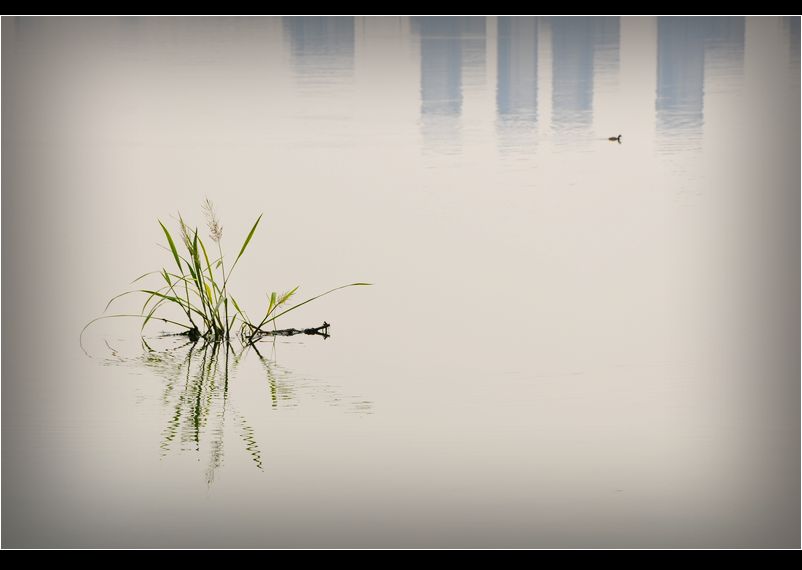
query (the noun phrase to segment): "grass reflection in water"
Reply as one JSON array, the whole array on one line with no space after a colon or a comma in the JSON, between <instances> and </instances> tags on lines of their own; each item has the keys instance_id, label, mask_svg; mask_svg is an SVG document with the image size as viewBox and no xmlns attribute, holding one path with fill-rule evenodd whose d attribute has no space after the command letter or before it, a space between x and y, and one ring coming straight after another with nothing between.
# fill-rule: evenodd
<instances>
[{"instance_id":1,"label":"grass reflection in water","mask_svg":"<svg viewBox=\"0 0 802 570\"><path fill-rule=\"evenodd\" d=\"M109 366L127 365L148 370L165 382L158 398L167 411L167 421L162 431L159 445L162 457L177 453L192 452L208 458L205 470L206 482L211 485L219 468L223 465L225 445L234 439L226 440L226 433L235 433L239 444L239 450L246 452L252 463L259 470L265 471L264 450L258 439L258 431L235 402L232 393L236 391L238 382L248 379L235 377L245 361L257 360L265 382L265 402L271 410L296 407L304 396L332 406L342 407L348 412L359 414L371 414L373 403L356 396L344 397L338 389L323 382L296 375L278 365L275 360L275 342L272 348L274 354L266 355L254 345L246 345L237 350L229 343L197 341L187 342L172 347L155 349L143 338L141 353L132 357L121 356L121 351L105 342L112 356L104 361Z\"/></svg>"}]
</instances>

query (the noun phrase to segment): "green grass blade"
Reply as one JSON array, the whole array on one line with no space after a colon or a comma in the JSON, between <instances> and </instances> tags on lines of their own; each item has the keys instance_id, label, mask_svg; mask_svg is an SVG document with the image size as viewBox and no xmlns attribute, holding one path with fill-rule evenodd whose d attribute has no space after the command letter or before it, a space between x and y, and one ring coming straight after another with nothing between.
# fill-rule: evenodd
<instances>
[{"instance_id":1,"label":"green grass blade","mask_svg":"<svg viewBox=\"0 0 802 570\"><path fill-rule=\"evenodd\" d=\"M194 286L196 281L190 277L179 275L174 274L168 272L167 275L172 278L175 286L180 282L184 282L185 283ZM191 289L192 293L197 293L196 289Z\"/></svg>"},{"instance_id":2,"label":"green grass blade","mask_svg":"<svg viewBox=\"0 0 802 570\"><path fill-rule=\"evenodd\" d=\"M142 289L141 292L167 300L182 306L186 305L184 300L174 296L164 294L159 291L147 290Z\"/></svg>"},{"instance_id":3,"label":"green grass blade","mask_svg":"<svg viewBox=\"0 0 802 570\"><path fill-rule=\"evenodd\" d=\"M133 280L130 284L133 284L150 275L161 273L158 271L150 271L140 276Z\"/></svg>"},{"instance_id":4,"label":"green grass blade","mask_svg":"<svg viewBox=\"0 0 802 570\"><path fill-rule=\"evenodd\" d=\"M189 264L189 262L184 256L179 253L179 259L185 263ZM169 247L164 246L161 244L157 244L160 248L165 250L166 251L170 251ZM216 259L211 263L214 265L219 265L221 261L220 259Z\"/></svg>"},{"instance_id":5,"label":"green grass blade","mask_svg":"<svg viewBox=\"0 0 802 570\"><path fill-rule=\"evenodd\" d=\"M117 295L111 298L108 302L103 311L105 314L105 312L115 300L127 295L140 292L140 290L130 290L132 291L127 291Z\"/></svg>"},{"instance_id":6,"label":"green grass blade","mask_svg":"<svg viewBox=\"0 0 802 570\"><path fill-rule=\"evenodd\" d=\"M174 296L180 299L182 308L186 313L187 311L186 306L192 306L188 300L190 291L200 297L200 296L195 288L189 286L190 284L194 285L194 281L192 281L185 276L181 275L176 275L163 270L162 276L168 284L170 290ZM187 296L187 300L180 297L173 284L171 277L177 281L175 282L183 282L185 285L185 289ZM143 315L147 302L142 311ZM162 288L158 291L162 291L166 288ZM189 313L187 316L191 319Z\"/></svg>"},{"instance_id":7,"label":"green grass blade","mask_svg":"<svg viewBox=\"0 0 802 570\"><path fill-rule=\"evenodd\" d=\"M252 238L257 227L263 215L264 214L260 214L250 231L236 259L235 260L234 265L235 265L244 252ZM232 266L232 272L233 270L233 264Z\"/></svg>"},{"instance_id":8,"label":"green grass blade","mask_svg":"<svg viewBox=\"0 0 802 570\"><path fill-rule=\"evenodd\" d=\"M268 309L264 318L257 328L261 328L265 323L270 322L268 319L273 311L274 311L286 303L295 293L300 288L297 286L290 291L283 293L278 299L275 292L271 293Z\"/></svg>"},{"instance_id":9,"label":"green grass blade","mask_svg":"<svg viewBox=\"0 0 802 570\"><path fill-rule=\"evenodd\" d=\"M83 327L79 335L79 344L81 348L87 356L90 356L83 345L82 339L85 332L91 325L98 321L113 318L120 318L124 317L137 318L145 318L145 315L137 314L117 314L113 315L104 315L91 320ZM154 319L179 326L188 330L193 330L191 326L171 320L160 317L153 317Z\"/></svg>"},{"instance_id":10,"label":"green grass blade","mask_svg":"<svg viewBox=\"0 0 802 570\"><path fill-rule=\"evenodd\" d=\"M140 291L147 294L151 294L155 296L172 302L178 305L185 310L188 309L193 312L203 317L205 317L204 313L202 312L192 304L187 305L186 301L178 297L163 294L157 291L147 290L142 290Z\"/></svg>"},{"instance_id":11,"label":"green grass blade","mask_svg":"<svg viewBox=\"0 0 802 570\"><path fill-rule=\"evenodd\" d=\"M155 297L151 293L148 297L143 305L143 306L140 312L142 314L144 314L147 307L150 304L151 300ZM161 288L157 291L161 292L168 288Z\"/></svg>"},{"instance_id":12,"label":"green grass blade","mask_svg":"<svg viewBox=\"0 0 802 570\"><path fill-rule=\"evenodd\" d=\"M146 317L141 327L140 334L144 329L147 324L151 319L156 311L162 304L166 302L165 300L159 300L153 307Z\"/></svg>"},{"instance_id":13,"label":"green grass blade","mask_svg":"<svg viewBox=\"0 0 802 570\"><path fill-rule=\"evenodd\" d=\"M241 321L242 321L247 324L250 324L250 320L244 312L240 307L235 298L232 295L231 299L234 306L237 312L239 313Z\"/></svg>"},{"instance_id":14,"label":"green grass blade","mask_svg":"<svg viewBox=\"0 0 802 570\"><path fill-rule=\"evenodd\" d=\"M207 270L209 275L209 279L213 286L214 291L218 290L217 284L215 283L214 276L206 249L202 241L203 240L199 240L200 245L203 253L205 262L206 262ZM210 292L209 296L215 304L216 300Z\"/></svg>"},{"instance_id":15,"label":"green grass blade","mask_svg":"<svg viewBox=\"0 0 802 570\"><path fill-rule=\"evenodd\" d=\"M193 278L195 279L197 288L200 293L202 304L205 308L206 300L203 294L204 290L203 285L202 269L198 257L198 241L197 228L194 233L190 255L192 263L192 267L191 269Z\"/></svg>"},{"instance_id":16,"label":"green grass blade","mask_svg":"<svg viewBox=\"0 0 802 570\"><path fill-rule=\"evenodd\" d=\"M276 303L277 299L276 292L272 292L269 298L269 304L265 316L262 320L258 325L254 327L250 322L249 324L255 329L260 329L267 322L270 315L277 305Z\"/></svg>"},{"instance_id":17,"label":"green grass blade","mask_svg":"<svg viewBox=\"0 0 802 570\"><path fill-rule=\"evenodd\" d=\"M276 308L277 307L281 306L288 302L299 288L298 286L289 291L284 293L279 299L276 304Z\"/></svg>"},{"instance_id":18,"label":"green grass blade","mask_svg":"<svg viewBox=\"0 0 802 570\"><path fill-rule=\"evenodd\" d=\"M306 300L279 313L260 325L261 326L270 322L275 321L279 317L288 313L310 302L320 298L338 290L350 287L359 286L370 286L370 283L359 282L345 285L334 288L316 296Z\"/></svg>"},{"instance_id":19,"label":"green grass blade","mask_svg":"<svg viewBox=\"0 0 802 570\"><path fill-rule=\"evenodd\" d=\"M159 219L159 223L163 230L168 241L169 246L178 267L181 271L181 265L176 247L174 242L169 232L162 222Z\"/></svg>"},{"instance_id":20,"label":"green grass blade","mask_svg":"<svg viewBox=\"0 0 802 570\"><path fill-rule=\"evenodd\" d=\"M196 285L197 283L197 277L192 266L189 262L185 260L186 265L191 276L192 280Z\"/></svg>"}]
</instances>

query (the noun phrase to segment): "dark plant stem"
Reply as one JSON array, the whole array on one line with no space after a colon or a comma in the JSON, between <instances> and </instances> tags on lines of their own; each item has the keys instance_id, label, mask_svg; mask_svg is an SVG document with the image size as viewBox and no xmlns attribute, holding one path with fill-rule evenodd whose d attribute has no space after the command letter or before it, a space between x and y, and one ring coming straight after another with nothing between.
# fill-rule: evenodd
<instances>
[{"instance_id":1,"label":"dark plant stem","mask_svg":"<svg viewBox=\"0 0 802 570\"><path fill-rule=\"evenodd\" d=\"M225 267L220 240L218 238L217 243L221 262L220 262L223 279L222 296L224 307L225 330L224 332L226 341L230 339L229 330L228 310L227 295L227 279L225 271Z\"/></svg>"},{"instance_id":2,"label":"dark plant stem","mask_svg":"<svg viewBox=\"0 0 802 570\"><path fill-rule=\"evenodd\" d=\"M269 336L292 336L301 334L308 335L315 335L322 336L325 338L329 338L328 329L330 324L324 321L322 325L318 327L302 329L297 329L293 328L268 331L258 328L255 329L248 339L248 343L252 344L264 337Z\"/></svg>"}]
</instances>

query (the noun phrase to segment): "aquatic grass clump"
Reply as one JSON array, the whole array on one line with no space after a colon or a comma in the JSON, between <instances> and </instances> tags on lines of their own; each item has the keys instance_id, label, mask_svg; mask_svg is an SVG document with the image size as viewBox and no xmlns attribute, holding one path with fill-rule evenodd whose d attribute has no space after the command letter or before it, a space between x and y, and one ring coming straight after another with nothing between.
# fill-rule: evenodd
<instances>
[{"instance_id":1,"label":"aquatic grass clump","mask_svg":"<svg viewBox=\"0 0 802 570\"><path fill-rule=\"evenodd\" d=\"M343 288L370 285L361 281L337 287L293 305L289 305L299 287L280 293L269 293L265 315L257 321L249 318L229 290L228 282L251 241L262 218L261 213L250 229L230 267L226 266L222 245L223 229L212 202L207 198L203 205L209 237L216 246L211 258L197 227L190 228L179 213L179 236L183 249L180 253L176 241L164 223L158 221L175 265L172 271L164 268L143 274L132 282L137 283L150 276L158 275L160 286L152 288L143 288L126 291L110 299L104 312L119 298L133 294L146 295L145 301L139 314L124 314L104 315L89 322L81 332L81 336L90 325L102 319L125 317L143 318L141 333L150 321L155 320L175 325L186 329L181 333L193 340L203 339L210 342L228 341L236 336L249 345L267 335L286 334L320 334L326 337L328 324L312 329L294 329L278 330L275 325L278 318L310 302ZM162 315L170 307L177 308L186 318L185 323Z\"/></svg>"}]
</instances>

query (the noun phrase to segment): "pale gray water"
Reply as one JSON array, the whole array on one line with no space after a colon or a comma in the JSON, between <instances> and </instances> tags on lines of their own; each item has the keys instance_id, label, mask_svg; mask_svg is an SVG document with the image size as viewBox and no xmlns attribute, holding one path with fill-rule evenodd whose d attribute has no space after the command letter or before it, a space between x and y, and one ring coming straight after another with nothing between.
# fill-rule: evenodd
<instances>
[{"instance_id":1,"label":"pale gray water","mask_svg":"<svg viewBox=\"0 0 802 570\"><path fill-rule=\"evenodd\" d=\"M799 546L799 259L800 125L799 18L569 19L3 19L3 361L2 546L641 547ZM267 292L301 285L302 296L361 279L375 286L341 291L288 316L282 325L304 327L332 322L332 338L297 337L260 343L260 354L223 355L156 336L165 326L153 326L147 338L157 353L144 353L135 322L101 322L86 335L90 359L78 347L78 331L138 274L170 264L156 218L172 223L177 212L200 224L203 196L213 198L223 220L226 251L234 254L258 213L265 218L231 282L240 303L260 313ZM120 308L138 310L140 301L120 300Z\"/></svg>"}]
</instances>

